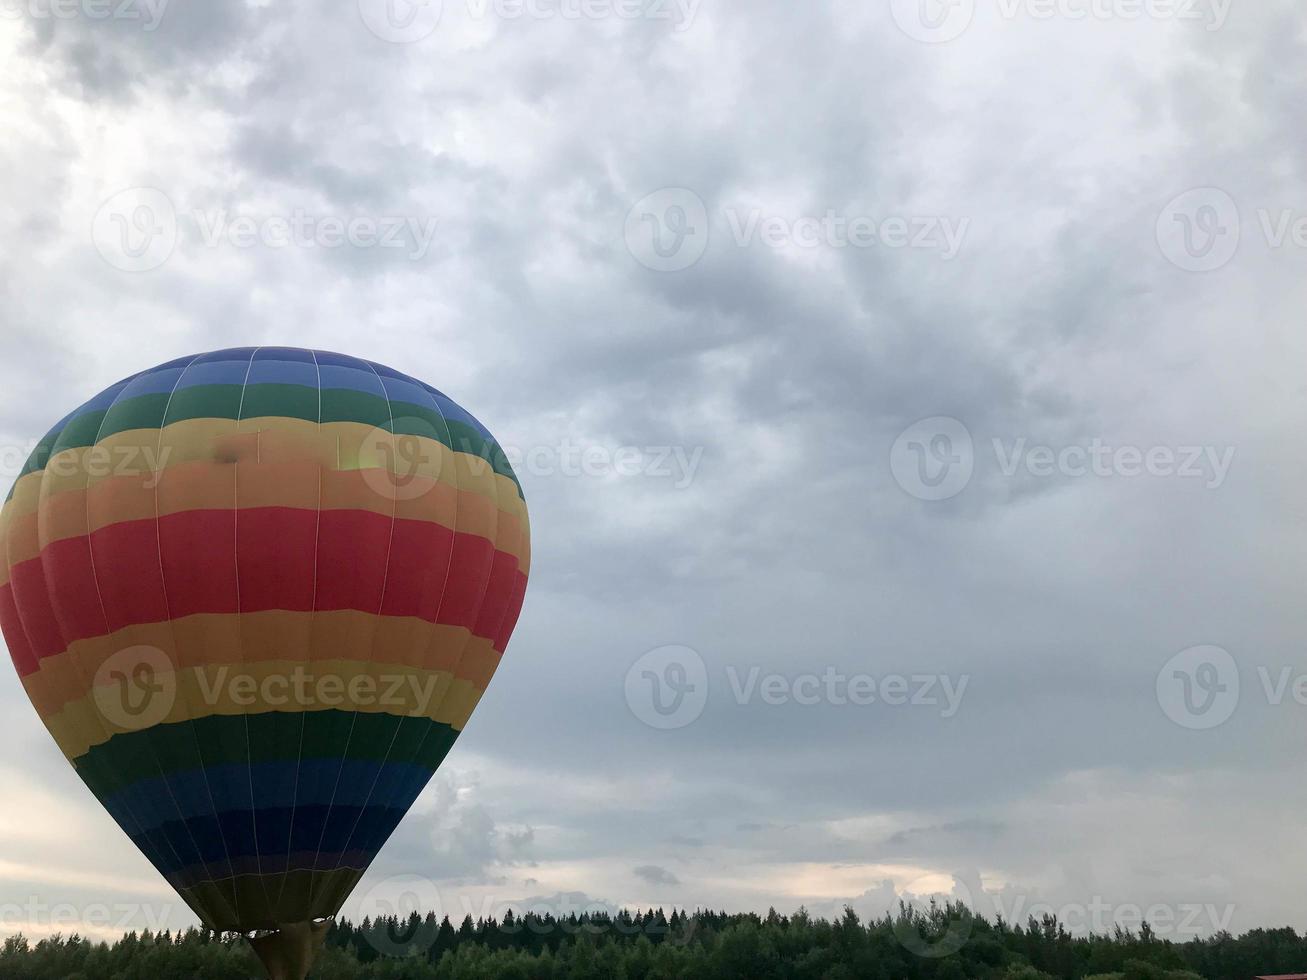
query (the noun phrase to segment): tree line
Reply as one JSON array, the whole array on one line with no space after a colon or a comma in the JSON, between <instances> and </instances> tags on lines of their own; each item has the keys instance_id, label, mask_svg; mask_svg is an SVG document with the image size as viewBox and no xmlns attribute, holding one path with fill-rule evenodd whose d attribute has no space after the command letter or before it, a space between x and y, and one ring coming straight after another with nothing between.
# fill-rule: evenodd
<instances>
[{"instance_id":1,"label":"tree line","mask_svg":"<svg viewBox=\"0 0 1307 980\"><path fill-rule=\"evenodd\" d=\"M505 913L503 918L464 919L458 925L432 914L336 922L311 977L317 980L384 978L391 980L734 980L1205 980L1249 980L1258 975L1307 972L1307 939L1291 928L1258 929L1236 937L1227 932L1179 943L1158 936L1146 922L1138 932L1118 928L1110 935L1072 935L1055 916L1030 917L1024 926L977 916L962 904L947 903L920 909L901 904L898 913L863 922L851 908L833 922L800 910L792 915L663 910L592 912L562 916ZM0 946L0 976L8 980L245 980L262 974L245 941L192 928L184 931L131 933L111 944L61 934L36 942L14 935Z\"/></svg>"}]
</instances>

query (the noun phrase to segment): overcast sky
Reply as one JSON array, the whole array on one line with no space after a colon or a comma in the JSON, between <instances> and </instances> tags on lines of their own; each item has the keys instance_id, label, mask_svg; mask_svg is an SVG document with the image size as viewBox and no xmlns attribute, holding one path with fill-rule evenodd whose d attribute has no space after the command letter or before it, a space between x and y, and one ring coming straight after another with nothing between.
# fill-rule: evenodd
<instances>
[{"instance_id":1,"label":"overcast sky","mask_svg":"<svg viewBox=\"0 0 1307 980\"><path fill-rule=\"evenodd\" d=\"M534 897L617 903L877 912L904 895L953 894L1021 921L1037 905L1103 928L1149 908L1169 935L1303 922L1307 607L1305 305L1307 298L1307 18L1299 0L868 0L794 3L790 0L470 0L314 3L304 0L0 0L0 324L0 443L7 480L53 421L120 377L186 353L245 344L309 346L357 354L420 376L468 407L515 453L535 532L531 588L506 660L463 737L345 910L421 893L456 916ZM0 762L0 932L84 929L103 935L192 917L98 806L59 754L11 671L1 671L5 756Z\"/></svg>"}]
</instances>

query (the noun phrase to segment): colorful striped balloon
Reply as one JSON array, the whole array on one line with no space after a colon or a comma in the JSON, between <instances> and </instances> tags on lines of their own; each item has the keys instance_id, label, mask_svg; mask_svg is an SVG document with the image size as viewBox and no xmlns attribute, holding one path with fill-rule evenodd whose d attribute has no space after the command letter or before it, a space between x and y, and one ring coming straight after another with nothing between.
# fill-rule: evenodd
<instances>
[{"instance_id":1,"label":"colorful striped balloon","mask_svg":"<svg viewBox=\"0 0 1307 980\"><path fill-rule=\"evenodd\" d=\"M248 932L331 917L341 905L455 742L498 665L523 603L529 563L528 515L517 478L487 428L438 390L380 364L322 351L260 348L225 350L166 363L111 386L56 425L33 453L0 514L4 556L0 624L26 691L60 747L111 815L210 929Z\"/></svg>"}]
</instances>

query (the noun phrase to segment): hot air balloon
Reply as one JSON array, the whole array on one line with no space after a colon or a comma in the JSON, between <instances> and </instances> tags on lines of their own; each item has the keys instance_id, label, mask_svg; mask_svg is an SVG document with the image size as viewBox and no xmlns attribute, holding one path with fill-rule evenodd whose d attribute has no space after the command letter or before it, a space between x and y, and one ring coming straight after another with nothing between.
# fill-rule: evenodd
<instances>
[{"instance_id":1,"label":"hot air balloon","mask_svg":"<svg viewBox=\"0 0 1307 980\"><path fill-rule=\"evenodd\" d=\"M529 526L521 487L498 444L482 424L437 389L380 364L323 351L267 347L225 350L171 361L116 383L58 422L32 454L0 513L0 624L22 683L47 728L97 799L210 930L246 934L273 977L304 977L326 928L461 733L498 665L522 607L529 565Z\"/></svg>"}]
</instances>

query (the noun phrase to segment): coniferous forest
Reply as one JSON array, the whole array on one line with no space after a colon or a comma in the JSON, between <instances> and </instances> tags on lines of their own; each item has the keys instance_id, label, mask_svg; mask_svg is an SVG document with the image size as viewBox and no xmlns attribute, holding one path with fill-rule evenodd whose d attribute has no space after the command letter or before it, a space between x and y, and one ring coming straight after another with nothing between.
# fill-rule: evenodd
<instances>
[{"instance_id":1,"label":"coniferous forest","mask_svg":"<svg viewBox=\"0 0 1307 980\"><path fill-rule=\"evenodd\" d=\"M502 919L464 920L458 925L432 915L335 924L312 976L319 979L386 978L409 980L686 980L692 978L848 980L1040 980L1051 977L1075 980L1249 980L1257 975L1299 973L1307 966L1307 939L1291 928L1253 930L1237 938L1227 933L1178 943L1160 937L1145 923L1138 932L1118 930L1112 935L1074 936L1052 915L1020 925L980 918L959 903L918 910L904 905L896 915L864 923L850 908L834 923L800 911L790 916L652 910L563 917L505 914ZM263 975L245 942L193 929L176 933L131 933L111 945L73 935L32 942L20 936L9 937L0 950L0 978L15 980L241 980Z\"/></svg>"}]
</instances>

